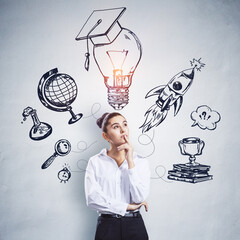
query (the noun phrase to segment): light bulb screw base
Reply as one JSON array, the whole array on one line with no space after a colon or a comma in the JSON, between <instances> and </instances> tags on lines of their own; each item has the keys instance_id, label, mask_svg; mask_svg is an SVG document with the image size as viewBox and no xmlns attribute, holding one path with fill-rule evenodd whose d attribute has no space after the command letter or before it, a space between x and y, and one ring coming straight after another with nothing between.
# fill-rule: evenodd
<instances>
[{"instance_id":1,"label":"light bulb screw base","mask_svg":"<svg viewBox=\"0 0 240 240\"><path fill-rule=\"evenodd\" d=\"M109 105L110 105L116 110L120 110L122 109L128 104L129 100L129 89L127 88L115 88L111 87L113 88L108 88L108 101Z\"/></svg>"}]
</instances>

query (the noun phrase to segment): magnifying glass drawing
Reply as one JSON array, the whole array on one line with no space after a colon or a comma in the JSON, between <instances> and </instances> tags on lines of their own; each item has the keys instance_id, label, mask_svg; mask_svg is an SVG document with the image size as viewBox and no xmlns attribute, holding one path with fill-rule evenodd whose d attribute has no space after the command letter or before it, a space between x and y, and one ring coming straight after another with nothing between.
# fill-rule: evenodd
<instances>
[{"instance_id":1,"label":"magnifying glass drawing","mask_svg":"<svg viewBox=\"0 0 240 240\"><path fill-rule=\"evenodd\" d=\"M65 139L62 139L58 140L55 144L55 149L54 147L55 151L54 154L47 159L42 165L41 168L44 169L48 168L52 163L57 156L66 156L71 150L71 145L69 141Z\"/></svg>"}]
</instances>

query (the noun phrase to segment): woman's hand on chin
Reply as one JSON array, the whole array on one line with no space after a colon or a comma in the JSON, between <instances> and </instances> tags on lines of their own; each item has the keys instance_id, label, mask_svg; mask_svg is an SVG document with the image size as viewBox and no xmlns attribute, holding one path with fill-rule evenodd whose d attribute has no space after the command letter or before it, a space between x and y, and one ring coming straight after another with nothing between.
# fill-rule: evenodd
<instances>
[{"instance_id":1,"label":"woman's hand on chin","mask_svg":"<svg viewBox=\"0 0 240 240\"><path fill-rule=\"evenodd\" d=\"M133 161L133 148L127 136L125 135L124 134L125 143L120 145L120 146L117 147L118 151L120 151L124 150L125 152L125 157L128 163L129 169L134 167L135 165Z\"/></svg>"}]
</instances>

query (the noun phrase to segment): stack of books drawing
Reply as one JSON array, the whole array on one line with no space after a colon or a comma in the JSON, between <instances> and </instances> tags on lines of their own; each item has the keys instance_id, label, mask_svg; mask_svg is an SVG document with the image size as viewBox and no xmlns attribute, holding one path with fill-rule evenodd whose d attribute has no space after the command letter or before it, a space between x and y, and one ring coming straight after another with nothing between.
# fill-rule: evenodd
<instances>
[{"instance_id":1,"label":"stack of books drawing","mask_svg":"<svg viewBox=\"0 0 240 240\"><path fill-rule=\"evenodd\" d=\"M168 179L174 180L187 182L192 183L196 183L213 179L213 176L208 173L210 169L210 166L206 165L198 164L191 164L188 163L184 164L173 164L173 170L169 170L168 173Z\"/></svg>"}]
</instances>

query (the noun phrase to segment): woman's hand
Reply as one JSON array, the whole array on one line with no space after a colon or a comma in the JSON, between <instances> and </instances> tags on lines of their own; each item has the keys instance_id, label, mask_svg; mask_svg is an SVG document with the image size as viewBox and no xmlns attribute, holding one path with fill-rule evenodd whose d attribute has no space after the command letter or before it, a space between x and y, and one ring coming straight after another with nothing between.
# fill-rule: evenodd
<instances>
[{"instance_id":1,"label":"woman's hand","mask_svg":"<svg viewBox=\"0 0 240 240\"><path fill-rule=\"evenodd\" d=\"M145 208L145 211L148 211L148 206L147 202L143 201L145 202L143 202L139 204L128 204L127 210L130 211L134 211L138 209L142 206L146 207Z\"/></svg>"},{"instance_id":2,"label":"woman's hand","mask_svg":"<svg viewBox=\"0 0 240 240\"><path fill-rule=\"evenodd\" d=\"M125 152L125 156L128 163L129 169L134 167L135 165L133 161L133 148L130 142L129 141L128 137L125 135L124 134L125 143L117 147L118 151L120 151L124 150Z\"/></svg>"}]
</instances>

